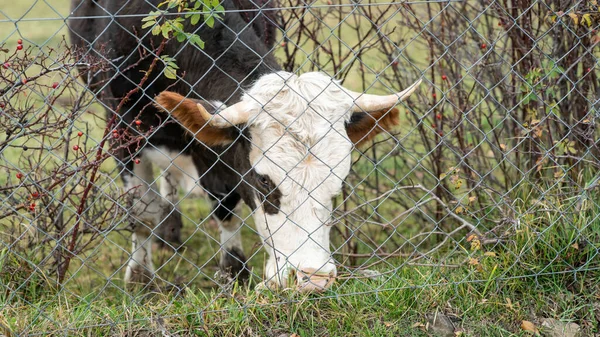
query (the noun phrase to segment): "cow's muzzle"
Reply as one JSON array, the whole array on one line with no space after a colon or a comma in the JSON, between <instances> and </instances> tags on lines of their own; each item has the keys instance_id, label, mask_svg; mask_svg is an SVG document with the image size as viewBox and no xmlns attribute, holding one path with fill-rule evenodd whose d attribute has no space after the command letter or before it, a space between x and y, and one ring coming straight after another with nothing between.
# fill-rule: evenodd
<instances>
[{"instance_id":1,"label":"cow's muzzle","mask_svg":"<svg viewBox=\"0 0 600 337\"><path fill-rule=\"evenodd\" d=\"M320 292L324 291L330 287L334 283L336 275L334 271L327 273L320 272L314 269L305 269L301 270L296 271L298 289L302 292Z\"/></svg>"}]
</instances>

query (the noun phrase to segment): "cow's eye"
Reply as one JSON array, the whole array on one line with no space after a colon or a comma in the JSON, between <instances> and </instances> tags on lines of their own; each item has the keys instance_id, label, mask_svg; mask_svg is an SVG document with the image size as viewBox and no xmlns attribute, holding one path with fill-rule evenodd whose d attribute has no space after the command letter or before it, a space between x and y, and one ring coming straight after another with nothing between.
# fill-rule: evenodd
<instances>
[{"instance_id":1,"label":"cow's eye","mask_svg":"<svg viewBox=\"0 0 600 337\"><path fill-rule=\"evenodd\" d=\"M259 179L260 184L264 186L265 187L269 187L269 182L268 178L264 176L260 176Z\"/></svg>"}]
</instances>

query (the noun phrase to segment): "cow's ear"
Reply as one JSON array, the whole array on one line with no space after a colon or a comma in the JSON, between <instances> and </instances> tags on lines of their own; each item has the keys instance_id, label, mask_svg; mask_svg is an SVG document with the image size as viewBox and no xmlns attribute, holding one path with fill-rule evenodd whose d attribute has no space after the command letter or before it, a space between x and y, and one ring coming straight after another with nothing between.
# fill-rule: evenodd
<instances>
[{"instance_id":1,"label":"cow's ear","mask_svg":"<svg viewBox=\"0 0 600 337\"><path fill-rule=\"evenodd\" d=\"M393 127L399 123L399 110L395 108L371 112L354 112L351 116L350 121L346 123L346 128L348 136L357 147L367 141L372 139L380 133L384 131L390 131Z\"/></svg>"},{"instance_id":2,"label":"cow's ear","mask_svg":"<svg viewBox=\"0 0 600 337\"><path fill-rule=\"evenodd\" d=\"M212 126L203 118L201 109L205 109L210 114L214 113L215 108L209 102L190 99L174 92L164 91L155 98L155 104L158 108L167 112L173 117L198 140L207 146L224 145L232 143L236 137L238 133L237 129L233 127L227 128L217 128Z\"/></svg>"}]
</instances>

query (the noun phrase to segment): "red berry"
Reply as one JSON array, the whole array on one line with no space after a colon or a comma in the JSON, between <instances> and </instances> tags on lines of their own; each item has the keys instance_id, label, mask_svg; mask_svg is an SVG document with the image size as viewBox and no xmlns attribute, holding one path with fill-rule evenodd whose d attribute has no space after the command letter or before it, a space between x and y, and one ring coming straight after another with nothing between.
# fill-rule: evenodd
<instances>
[{"instance_id":1,"label":"red berry","mask_svg":"<svg viewBox=\"0 0 600 337\"><path fill-rule=\"evenodd\" d=\"M286 42L281 42L281 45L280 43L281 47L285 47L286 46Z\"/></svg>"},{"instance_id":2,"label":"red berry","mask_svg":"<svg viewBox=\"0 0 600 337\"><path fill-rule=\"evenodd\" d=\"M433 123L432 122L431 127L435 129L436 127L437 126Z\"/></svg>"},{"instance_id":3,"label":"red berry","mask_svg":"<svg viewBox=\"0 0 600 337\"><path fill-rule=\"evenodd\" d=\"M73 150L78 151L79 150L79 146L78 145L74 145L73 148Z\"/></svg>"},{"instance_id":4,"label":"red berry","mask_svg":"<svg viewBox=\"0 0 600 337\"><path fill-rule=\"evenodd\" d=\"M34 211L36 206L36 205L35 203L31 203L29 207L30 212L31 211Z\"/></svg>"},{"instance_id":5,"label":"red berry","mask_svg":"<svg viewBox=\"0 0 600 337\"><path fill-rule=\"evenodd\" d=\"M39 197L39 193L37 192L33 192L31 195L32 198L37 198Z\"/></svg>"},{"instance_id":6,"label":"red berry","mask_svg":"<svg viewBox=\"0 0 600 337\"><path fill-rule=\"evenodd\" d=\"M4 70L5 69L8 69L10 67L10 63L9 62L5 62L3 65Z\"/></svg>"},{"instance_id":7,"label":"red berry","mask_svg":"<svg viewBox=\"0 0 600 337\"><path fill-rule=\"evenodd\" d=\"M23 178L23 174L19 172L19 173L16 174L16 176L18 179L22 179Z\"/></svg>"},{"instance_id":8,"label":"red berry","mask_svg":"<svg viewBox=\"0 0 600 337\"><path fill-rule=\"evenodd\" d=\"M393 66L397 66L399 62L396 60L395 59L392 63Z\"/></svg>"},{"instance_id":9,"label":"red berry","mask_svg":"<svg viewBox=\"0 0 600 337\"><path fill-rule=\"evenodd\" d=\"M141 120L136 120L135 123L137 126L141 125L142 124Z\"/></svg>"},{"instance_id":10,"label":"red berry","mask_svg":"<svg viewBox=\"0 0 600 337\"><path fill-rule=\"evenodd\" d=\"M27 84L28 81L25 77L23 80L22 78L22 83L25 84Z\"/></svg>"},{"instance_id":11,"label":"red berry","mask_svg":"<svg viewBox=\"0 0 600 337\"><path fill-rule=\"evenodd\" d=\"M20 46L23 42L22 39L18 39L17 42Z\"/></svg>"},{"instance_id":12,"label":"red berry","mask_svg":"<svg viewBox=\"0 0 600 337\"><path fill-rule=\"evenodd\" d=\"M140 164L141 160L140 162L140 159L136 159L134 160L135 164Z\"/></svg>"},{"instance_id":13,"label":"red berry","mask_svg":"<svg viewBox=\"0 0 600 337\"><path fill-rule=\"evenodd\" d=\"M446 75L442 75L442 80L447 80L447 76Z\"/></svg>"},{"instance_id":14,"label":"red berry","mask_svg":"<svg viewBox=\"0 0 600 337\"><path fill-rule=\"evenodd\" d=\"M484 43L481 44L481 49L486 49L487 47L488 46Z\"/></svg>"},{"instance_id":15,"label":"red berry","mask_svg":"<svg viewBox=\"0 0 600 337\"><path fill-rule=\"evenodd\" d=\"M443 119L442 118L442 115L440 114L436 114L436 118L439 120Z\"/></svg>"},{"instance_id":16,"label":"red berry","mask_svg":"<svg viewBox=\"0 0 600 337\"><path fill-rule=\"evenodd\" d=\"M83 132L80 131L77 133L78 137L82 137L83 136Z\"/></svg>"},{"instance_id":17,"label":"red berry","mask_svg":"<svg viewBox=\"0 0 600 337\"><path fill-rule=\"evenodd\" d=\"M501 20L499 23L498 21L498 26L503 26L503 22Z\"/></svg>"},{"instance_id":18,"label":"red berry","mask_svg":"<svg viewBox=\"0 0 600 337\"><path fill-rule=\"evenodd\" d=\"M0 103L0 109L3 109L5 107L4 103Z\"/></svg>"},{"instance_id":19,"label":"red berry","mask_svg":"<svg viewBox=\"0 0 600 337\"><path fill-rule=\"evenodd\" d=\"M587 68L587 72L591 72L592 69L591 68Z\"/></svg>"},{"instance_id":20,"label":"red berry","mask_svg":"<svg viewBox=\"0 0 600 337\"><path fill-rule=\"evenodd\" d=\"M52 88L55 89L59 86L59 83L57 82L55 82L52 84Z\"/></svg>"},{"instance_id":21,"label":"red berry","mask_svg":"<svg viewBox=\"0 0 600 337\"><path fill-rule=\"evenodd\" d=\"M436 98L437 94L436 96L436 93L432 93L432 97L435 98Z\"/></svg>"},{"instance_id":22,"label":"red berry","mask_svg":"<svg viewBox=\"0 0 600 337\"><path fill-rule=\"evenodd\" d=\"M440 137L443 137L443 132L441 131L439 131L438 134Z\"/></svg>"},{"instance_id":23,"label":"red berry","mask_svg":"<svg viewBox=\"0 0 600 337\"><path fill-rule=\"evenodd\" d=\"M24 47L20 44L18 45L17 46L17 50L22 50L23 48Z\"/></svg>"}]
</instances>

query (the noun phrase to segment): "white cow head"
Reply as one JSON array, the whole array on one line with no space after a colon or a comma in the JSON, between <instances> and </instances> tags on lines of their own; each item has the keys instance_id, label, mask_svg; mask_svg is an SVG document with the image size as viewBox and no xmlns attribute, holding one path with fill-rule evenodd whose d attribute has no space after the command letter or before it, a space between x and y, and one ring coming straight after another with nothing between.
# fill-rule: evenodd
<instances>
[{"instance_id":1,"label":"white cow head","mask_svg":"<svg viewBox=\"0 0 600 337\"><path fill-rule=\"evenodd\" d=\"M311 72L298 76L287 72L277 72L262 76L243 96L240 102L228 107L213 103L219 109L211 113L207 103L199 104L174 93L164 92L157 97L158 104L165 108L206 146L227 145L235 141L247 143L242 152L234 152L246 162L233 168L239 172L245 184L244 200L253 210L253 219L269 253L265 274L265 282L286 286L292 276L302 290L320 290L328 287L336 277L336 269L329 248L329 222L332 210L332 199L341 192L343 182L349 173L351 165L351 152L353 147L398 123L398 110L393 108L398 102L406 98L418 87L419 81L400 93L384 96L369 95L353 92L340 86L338 82L323 73ZM231 131L234 126L245 130L245 137Z\"/></svg>"}]
</instances>

